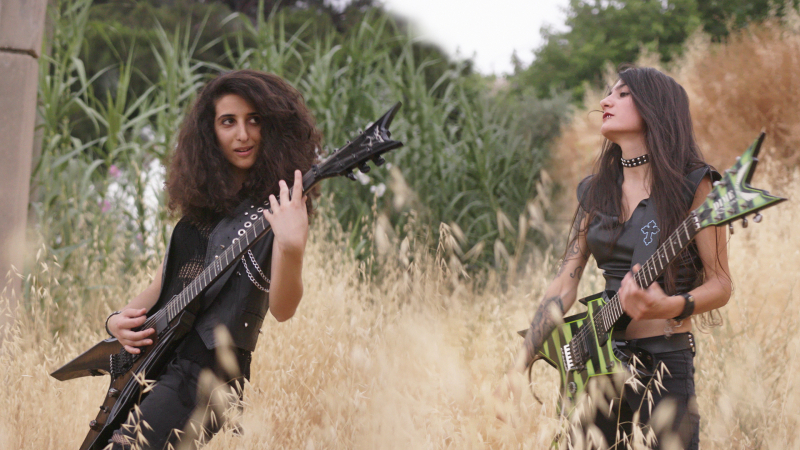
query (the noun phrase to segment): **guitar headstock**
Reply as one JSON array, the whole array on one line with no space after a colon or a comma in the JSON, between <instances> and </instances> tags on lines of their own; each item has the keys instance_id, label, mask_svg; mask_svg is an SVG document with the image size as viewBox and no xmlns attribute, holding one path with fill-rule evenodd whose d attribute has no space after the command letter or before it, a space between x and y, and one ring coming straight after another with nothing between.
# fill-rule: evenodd
<instances>
[{"instance_id":1,"label":"guitar headstock","mask_svg":"<svg viewBox=\"0 0 800 450\"><path fill-rule=\"evenodd\" d=\"M313 184L323 179L343 175L353 180L357 179L352 171L356 168L365 173L371 169L366 163L371 160L379 167L386 162L381 155L389 151L403 146L403 142L391 140L391 133L388 128L402 103L398 102L394 105L382 116L358 136L336 151L322 162L312 167L314 177Z\"/></svg>"},{"instance_id":2,"label":"guitar headstock","mask_svg":"<svg viewBox=\"0 0 800 450\"><path fill-rule=\"evenodd\" d=\"M714 183L714 187L703 204L695 210L701 228L709 226L720 226L742 218L743 226L747 226L746 215L751 214L786 200L785 198L773 196L764 190L753 188L749 184L758 162L757 156L765 136L764 131L758 137L730 169L725 171L721 180ZM754 221L760 221L760 214L756 214Z\"/></svg>"}]
</instances>

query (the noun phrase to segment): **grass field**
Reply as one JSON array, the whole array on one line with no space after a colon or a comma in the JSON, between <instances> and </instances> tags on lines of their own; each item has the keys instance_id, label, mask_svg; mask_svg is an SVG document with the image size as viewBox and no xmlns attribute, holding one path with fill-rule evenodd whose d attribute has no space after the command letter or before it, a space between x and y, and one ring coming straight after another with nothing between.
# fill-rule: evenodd
<instances>
[{"instance_id":1,"label":"grass field","mask_svg":"<svg viewBox=\"0 0 800 450\"><path fill-rule=\"evenodd\" d=\"M497 405L493 395L521 342L514 331L526 327L554 270L565 242L553 237L550 249L528 259L508 256L504 246L494 247L496 257L510 261L468 276L456 247L477 245L463 242L457 226L441 224L437 241L429 242L413 233L414 210L408 213L407 233L399 237L385 216L362 228L376 244L375 257L356 258L348 247L351 237L324 218L336 212L323 211L313 228L304 267L305 295L294 319L282 324L267 318L253 361L251 383L246 386L240 436L227 429L210 442L208 449L545 449L561 425L555 411L557 376L548 366L534 369L532 386L542 403L526 390L517 405ZM791 200L765 212L763 223L740 229L729 240L729 256L735 290L729 304L721 310L724 325L696 333L698 344L696 383L701 414L701 449L800 449L800 393L795 386L800 368L800 275L800 235L796 232L800 221L800 172L797 162L800 57L800 37L795 28L768 25L750 30L721 47L696 39L684 60L669 70L690 91L699 141L709 160L724 170L764 126L769 133L754 184ZM55 187L39 186L54 196L44 203L52 214L69 210L62 226L77 242L97 236L97 246L75 246L64 269L35 232L30 253L36 259L24 276L26 308L19 308L0 348L0 449L74 449L80 444L109 381L105 377L58 382L47 375L104 337L103 319L146 286L161 257L146 258L146 267L129 259L130 242L113 242L114 228L84 211L88 208L100 209L93 197L62 199L60 183L89 180L77 165L75 175L67 169L49 177ZM599 147L594 113L600 94L594 91L561 134L550 171L571 197L575 181L588 171L593 152ZM602 288L602 276L590 266L583 277L580 295L588 295ZM513 221L493 212L482 215L503 233ZM499 406L514 411L509 424L494 418ZM535 208L554 209L557 200L541 195ZM549 236L564 234L558 221L531 225L557 228ZM394 185L393 197L414 198ZM66 167L69 159L59 158L51 167ZM87 192L76 183L72 191Z\"/></svg>"},{"instance_id":2,"label":"grass field","mask_svg":"<svg viewBox=\"0 0 800 450\"><path fill-rule=\"evenodd\" d=\"M559 427L555 412L556 375L544 366L534 371L533 384L544 404L525 393L511 425L496 421L493 393L519 344L513 330L525 327L552 272L553 261L527 268L517 284L502 290L492 279L477 293L446 259L446 248L436 258L419 253L406 264L416 244L388 244L386 269L377 276L364 277L364 264L351 260L336 244L318 239L329 230L315 229L309 248L305 271L306 294L296 317L285 324L267 320L254 358L252 383L246 387L243 437L226 431L211 442L208 449L255 448L335 449L362 448L544 448ZM697 387L701 411L703 448L794 448L800 444L798 394L795 388L800 361L800 337L795 330L800 308L796 267L800 266L800 238L796 232L800 208L791 201L766 212L763 223L738 230L730 241L730 259L736 291L722 313L725 325L698 334ZM40 307L19 315L0 355L0 449L76 448L107 386L107 377L58 382L47 374L102 338L102 320L111 309L149 281L147 271L121 281L98 271L87 277L97 282L92 297L53 304L53 289L70 289L51 285L49 275L58 270L54 260L41 254L37 296ZM772 191L795 199L800 192L800 173L796 172L786 184ZM599 289L601 277L593 270L584 275L583 294ZM769 187L769 163L753 184ZM47 331L60 323L65 331L54 337Z\"/></svg>"}]
</instances>

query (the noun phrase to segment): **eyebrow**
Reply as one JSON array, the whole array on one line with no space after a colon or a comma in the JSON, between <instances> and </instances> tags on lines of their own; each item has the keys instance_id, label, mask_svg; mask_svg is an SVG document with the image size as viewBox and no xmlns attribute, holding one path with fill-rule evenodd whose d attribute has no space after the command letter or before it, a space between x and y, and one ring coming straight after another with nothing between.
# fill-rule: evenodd
<instances>
[{"instance_id":1,"label":"eyebrow","mask_svg":"<svg viewBox=\"0 0 800 450\"><path fill-rule=\"evenodd\" d=\"M225 113L227 114L222 114L217 117L217 120L224 118L231 117L235 117L235 114L229 113ZM252 112L247 114L247 117L254 116L259 116L260 118L260 114L256 112Z\"/></svg>"}]
</instances>

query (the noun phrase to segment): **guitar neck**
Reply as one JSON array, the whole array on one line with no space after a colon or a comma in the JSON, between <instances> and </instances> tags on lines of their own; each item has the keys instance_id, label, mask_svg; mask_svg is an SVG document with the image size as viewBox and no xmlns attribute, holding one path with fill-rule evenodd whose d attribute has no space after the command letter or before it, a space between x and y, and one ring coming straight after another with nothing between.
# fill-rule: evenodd
<instances>
[{"instance_id":1,"label":"guitar neck","mask_svg":"<svg viewBox=\"0 0 800 450\"><path fill-rule=\"evenodd\" d=\"M671 261L675 259L685 248L702 228L694 210L676 229L670 236L642 266L640 270L634 275L634 279L641 289L646 289L662 275ZM617 293L595 314L595 325L606 334L624 313Z\"/></svg>"},{"instance_id":2,"label":"guitar neck","mask_svg":"<svg viewBox=\"0 0 800 450\"><path fill-rule=\"evenodd\" d=\"M271 226L264 216L260 215L258 219L254 220L249 228L245 229L245 233L238 238L209 265L190 283L178 294L174 297L155 315L147 320L146 327L156 322L159 314L166 314L167 321L170 322L176 317L193 301L198 297L212 284L218 279L244 255L261 238L271 230ZM313 187L319 180L316 174L316 165L303 175L303 189L304 193ZM265 201L265 208L269 208L269 203ZM291 185L288 190L291 194Z\"/></svg>"}]
</instances>

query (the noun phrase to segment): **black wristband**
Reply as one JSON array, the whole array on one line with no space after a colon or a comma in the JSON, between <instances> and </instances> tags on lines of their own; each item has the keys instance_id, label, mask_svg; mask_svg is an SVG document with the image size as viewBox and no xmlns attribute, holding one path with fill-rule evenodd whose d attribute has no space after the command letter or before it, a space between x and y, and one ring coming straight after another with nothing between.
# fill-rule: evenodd
<instances>
[{"instance_id":1,"label":"black wristband","mask_svg":"<svg viewBox=\"0 0 800 450\"><path fill-rule=\"evenodd\" d=\"M679 294L684 297L685 301L683 310L678 316L673 319L677 321L681 321L689 317L693 314L695 306L695 302L693 296L687 292L686 293Z\"/></svg>"},{"instance_id":2,"label":"black wristband","mask_svg":"<svg viewBox=\"0 0 800 450\"><path fill-rule=\"evenodd\" d=\"M108 322L112 316L117 315L121 313L121 311L114 311L108 316L105 322L105 330L108 334L109 336L114 337L115 337L110 331L108 327Z\"/></svg>"}]
</instances>

